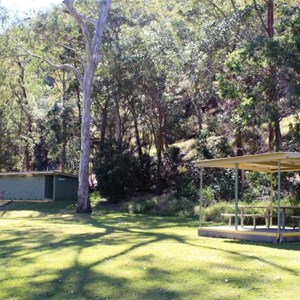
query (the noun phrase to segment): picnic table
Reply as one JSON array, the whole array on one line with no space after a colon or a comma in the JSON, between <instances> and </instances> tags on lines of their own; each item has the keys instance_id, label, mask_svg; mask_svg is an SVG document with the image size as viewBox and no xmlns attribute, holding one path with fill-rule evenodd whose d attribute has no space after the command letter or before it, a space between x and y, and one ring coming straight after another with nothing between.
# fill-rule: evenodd
<instances>
[{"instance_id":1,"label":"picnic table","mask_svg":"<svg viewBox=\"0 0 300 300\"><path fill-rule=\"evenodd\" d=\"M285 222L286 214L286 210L291 210L295 211L300 210L300 206L280 206L280 208L282 211L281 225L284 230L285 226ZM292 216L292 218L294 217L299 218L298 216Z\"/></svg>"},{"instance_id":2,"label":"picnic table","mask_svg":"<svg viewBox=\"0 0 300 300\"><path fill-rule=\"evenodd\" d=\"M268 228L273 225L272 224L272 218L276 215L273 215L273 210L278 210L278 206L256 205L239 205L238 208L240 211L238 215L240 217L241 221L241 227L244 227L244 221L245 217L252 217L253 219L253 223L255 229L256 226L256 218L261 217L265 218L267 228ZM291 210L295 211L300 210L300 206L294 206L282 205L284 206L280 206L280 213L281 217L280 224L282 229L286 228L285 227L286 212L287 210ZM252 213L248 213L246 212L254 209L260 209L262 210L262 214ZM293 219L299 219L299 216L292 216ZM234 207L234 205L229 205L229 207ZM231 214L224 214L222 215L227 215L229 216Z\"/></svg>"}]
</instances>

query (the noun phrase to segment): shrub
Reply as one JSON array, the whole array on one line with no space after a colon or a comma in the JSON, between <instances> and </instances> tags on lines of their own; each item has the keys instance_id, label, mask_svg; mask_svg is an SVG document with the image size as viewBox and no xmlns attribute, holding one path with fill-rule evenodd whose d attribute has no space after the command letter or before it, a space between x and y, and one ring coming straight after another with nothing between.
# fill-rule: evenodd
<instances>
[{"instance_id":1,"label":"shrub","mask_svg":"<svg viewBox=\"0 0 300 300\"><path fill-rule=\"evenodd\" d=\"M174 196L179 199L182 198L186 198L193 202L197 202L199 198L199 190L196 185L195 180L195 179L187 170L186 172L177 174L176 179L176 183L175 188L176 192L175 192Z\"/></svg>"},{"instance_id":2,"label":"shrub","mask_svg":"<svg viewBox=\"0 0 300 300\"><path fill-rule=\"evenodd\" d=\"M194 212L195 204L188 199L184 198L180 198L178 199L171 195L161 195L163 196L150 197L143 199L134 199L128 202L124 203L122 208L125 212L141 214L146 214L164 216L193 216Z\"/></svg>"},{"instance_id":3,"label":"shrub","mask_svg":"<svg viewBox=\"0 0 300 300\"><path fill-rule=\"evenodd\" d=\"M224 220L220 214L228 211L228 202L220 202L211 206L203 208L203 219L206 221L219 222L224 221Z\"/></svg>"},{"instance_id":4,"label":"shrub","mask_svg":"<svg viewBox=\"0 0 300 300\"><path fill-rule=\"evenodd\" d=\"M151 160L148 156L144 155L140 162L138 159L130 150L128 144L122 143L118 143L111 141L107 141L101 145L98 152L95 157L94 162L94 172L95 172L98 184L98 188L102 196L107 197L107 199L113 202L119 202L125 199L131 195L146 190L150 181L150 170Z\"/></svg>"}]
</instances>

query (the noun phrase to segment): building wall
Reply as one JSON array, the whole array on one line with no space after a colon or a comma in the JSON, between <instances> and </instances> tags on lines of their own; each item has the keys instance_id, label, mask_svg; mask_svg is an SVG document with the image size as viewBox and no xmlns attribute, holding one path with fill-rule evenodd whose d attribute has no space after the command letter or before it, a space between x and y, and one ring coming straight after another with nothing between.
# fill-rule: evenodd
<instances>
[{"instance_id":1,"label":"building wall","mask_svg":"<svg viewBox=\"0 0 300 300\"><path fill-rule=\"evenodd\" d=\"M0 192L4 192L4 200L44 200L45 182L45 176L0 176Z\"/></svg>"},{"instance_id":2,"label":"building wall","mask_svg":"<svg viewBox=\"0 0 300 300\"><path fill-rule=\"evenodd\" d=\"M73 177L70 177L62 175L55 175L55 176L54 182L55 190L54 200L75 200L77 199L78 179Z\"/></svg>"}]
</instances>

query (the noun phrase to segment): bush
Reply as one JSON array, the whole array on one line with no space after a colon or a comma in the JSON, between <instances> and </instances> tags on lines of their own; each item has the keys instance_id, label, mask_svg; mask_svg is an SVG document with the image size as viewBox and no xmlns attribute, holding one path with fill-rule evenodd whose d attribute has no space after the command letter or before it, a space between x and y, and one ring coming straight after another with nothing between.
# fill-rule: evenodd
<instances>
[{"instance_id":1,"label":"bush","mask_svg":"<svg viewBox=\"0 0 300 300\"><path fill-rule=\"evenodd\" d=\"M203 208L203 219L208 222L210 221L213 222L220 222L224 221L224 220L220 214L228 211L228 202L220 202L211 206Z\"/></svg>"},{"instance_id":2,"label":"bush","mask_svg":"<svg viewBox=\"0 0 300 300\"><path fill-rule=\"evenodd\" d=\"M186 172L177 174L176 179L176 183L175 188L176 192L175 192L174 196L179 199L182 198L186 198L195 203L199 200L199 190L196 185L195 183L195 179L188 171Z\"/></svg>"},{"instance_id":3,"label":"bush","mask_svg":"<svg viewBox=\"0 0 300 300\"><path fill-rule=\"evenodd\" d=\"M122 210L126 212L140 214L146 214L162 216L193 216L194 212L195 204L190 200L185 198L181 198L177 199L171 195L161 195L163 196L150 197L143 199L135 199L130 201L123 204Z\"/></svg>"},{"instance_id":4,"label":"bush","mask_svg":"<svg viewBox=\"0 0 300 300\"><path fill-rule=\"evenodd\" d=\"M214 192L214 199L220 201L221 199L228 200L234 198L234 171L229 169L214 169L204 168L204 179L203 186L211 188ZM212 133L206 130L202 130L199 136L196 141L197 150L199 155L199 159L210 159L226 157L231 156L233 152L227 138L223 136L218 136L212 135Z\"/></svg>"},{"instance_id":5,"label":"bush","mask_svg":"<svg viewBox=\"0 0 300 300\"><path fill-rule=\"evenodd\" d=\"M207 207L213 205L215 202L215 191L210 187L204 187L203 190L203 207Z\"/></svg>"},{"instance_id":6,"label":"bush","mask_svg":"<svg viewBox=\"0 0 300 300\"><path fill-rule=\"evenodd\" d=\"M107 199L113 202L118 202L122 201L131 195L143 191L147 189L150 181L150 170L151 160L148 156L144 155L140 162L132 152L130 152L129 145L124 143L118 143L111 141L107 141L101 145L97 154L94 160L94 172L96 176L98 184L98 188L102 196L107 197Z\"/></svg>"},{"instance_id":7,"label":"bush","mask_svg":"<svg viewBox=\"0 0 300 300\"><path fill-rule=\"evenodd\" d=\"M242 194L242 199L247 202L251 202L255 199L267 197L270 195L270 174L258 172L248 172L246 175L246 179L247 185L244 190Z\"/></svg>"}]
</instances>

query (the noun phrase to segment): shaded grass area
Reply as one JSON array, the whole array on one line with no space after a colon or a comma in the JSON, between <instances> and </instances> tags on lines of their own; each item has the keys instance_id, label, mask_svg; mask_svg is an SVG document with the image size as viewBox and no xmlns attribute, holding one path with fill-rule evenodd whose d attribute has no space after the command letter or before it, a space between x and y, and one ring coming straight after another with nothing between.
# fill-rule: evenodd
<instances>
[{"instance_id":1,"label":"shaded grass area","mask_svg":"<svg viewBox=\"0 0 300 300\"><path fill-rule=\"evenodd\" d=\"M197 220L185 218L140 216L119 213L109 210L100 209L92 215L85 216L73 214L72 204L55 204L50 208L39 203L35 209L31 205L19 207L20 203L10 207L10 211L0 211L0 299L293 299L300 294L300 286L296 284L300 278L300 268L299 259L300 243L276 244L266 244L239 242L224 239L202 238L197 237Z\"/></svg>"}]
</instances>

